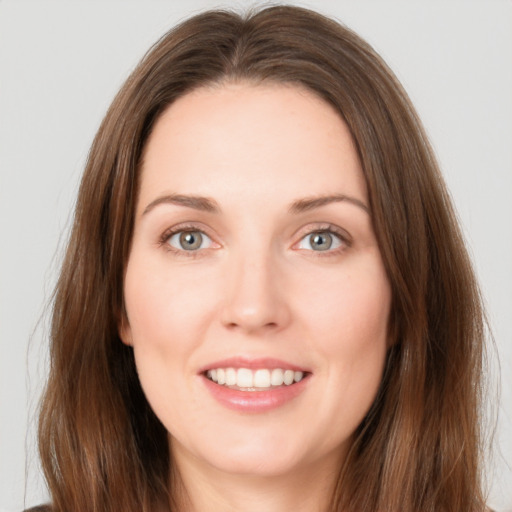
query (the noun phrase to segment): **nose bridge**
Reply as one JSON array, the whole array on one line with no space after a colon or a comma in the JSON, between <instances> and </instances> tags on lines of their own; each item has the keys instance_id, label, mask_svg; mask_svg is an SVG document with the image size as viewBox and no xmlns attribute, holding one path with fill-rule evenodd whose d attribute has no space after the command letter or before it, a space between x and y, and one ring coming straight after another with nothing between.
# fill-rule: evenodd
<instances>
[{"instance_id":1,"label":"nose bridge","mask_svg":"<svg viewBox=\"0 0 512 512\"><path fill-rule=\"evenodd\" d=\"M226 283L222 321L227 327L240 329L249 332L261 330L276 329L283 327L289 319L289 313L285 290L280 286L282 282L279 269L279 262L271 247L252 247L239 248L231 255L227 271L228 277Z\"/></svg>"}]
</instances>

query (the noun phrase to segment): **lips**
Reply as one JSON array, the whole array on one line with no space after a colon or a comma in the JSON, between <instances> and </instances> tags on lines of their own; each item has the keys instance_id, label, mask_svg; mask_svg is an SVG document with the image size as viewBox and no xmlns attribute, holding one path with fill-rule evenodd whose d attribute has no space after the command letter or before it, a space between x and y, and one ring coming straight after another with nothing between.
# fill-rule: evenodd
<instances>
[{"instance_id":1,"label":"lips","mask_svg":"<svg viewBox=\"0 0 512 512\"><path fill-rule=\"evenodd\" d=\"M311 374L308 370L286 362L273 359L252 359L234 358L216 362L201 370L200 375L207 389L221 405L242 412L249 412L254 413L267 411L284 405L299 395L305 390Z\"/></svg>"}]
</instances>

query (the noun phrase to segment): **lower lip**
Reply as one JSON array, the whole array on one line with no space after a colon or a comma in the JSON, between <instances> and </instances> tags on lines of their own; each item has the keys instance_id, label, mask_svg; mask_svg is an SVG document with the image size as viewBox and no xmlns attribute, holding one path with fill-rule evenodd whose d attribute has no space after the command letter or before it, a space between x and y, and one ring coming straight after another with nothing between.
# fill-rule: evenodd
<instances>
[{"instance_id":1,"label":"lower lip","mask_svg":"<svg viewBox=\"0 0 512 512\"><path fill-rule=\"evenodd\" d=\"M281 407L295 398L305 389L310 376L304 377L300 382L289 385L284 385L273 389L262 391L243 391L232 389L214 382L209 379L205 376L201 376L207 388L214 398L222 405L230 409L242 412L253 413L259 413L275 409Z\"/></svg>"}]
</instances>

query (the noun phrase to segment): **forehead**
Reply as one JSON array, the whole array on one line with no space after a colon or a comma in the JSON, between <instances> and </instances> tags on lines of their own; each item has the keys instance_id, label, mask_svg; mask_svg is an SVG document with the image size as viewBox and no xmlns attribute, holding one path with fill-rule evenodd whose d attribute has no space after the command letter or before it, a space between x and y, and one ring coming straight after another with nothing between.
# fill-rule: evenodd
<instances>
[{"instance_id":1,"label":"forehead","mask_svg":"<svg viewBox=\"0 0 512 512\"><path fill-rule=\"evenodd\" d=\"M355 147L348 128L338 113L326 102L311 92L295 86L283 85L254 85L239 83L199 89L181 97L160 116L146 145L143 158L141 188L141 202L163 192L174 193L192 193L207 196L217 196L222 201L224 194L268 194L278 191L283 200L292 200L297 196L323 194L336 192L354 195L366 201L366 186Z\"/></svg>"}]
</instances>

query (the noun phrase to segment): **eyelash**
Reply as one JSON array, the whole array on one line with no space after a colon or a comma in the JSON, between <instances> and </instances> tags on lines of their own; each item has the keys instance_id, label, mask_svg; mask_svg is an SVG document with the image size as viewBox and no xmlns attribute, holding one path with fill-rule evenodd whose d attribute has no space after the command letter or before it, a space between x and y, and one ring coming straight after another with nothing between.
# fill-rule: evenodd
<instances>
[{"instance_id":1,"label":"eyelash","mask_svg":"<svg viewBox=\"0 0 512 512\"><path fill-rule=\"evenodd\" d=\"M352 245L352 240L349 234L345 231L331 224L316 225L314 229L308 228L303 228L299 241L294 243L292 247L296 246L309 236L319 233L326 233L334 236L340 241L341 245L334 249L328 249L324 251L317 251L306 249L297 249L307 251L311 253L316 257L330 257L335 256L343 252ZM169 239L174 235L181 233L188 233L198 232L206 235L209 239L214 240L211 236L206 233L204 229L192 224L183 225L182 224L168 229L161 234L159 241L159 245L167 251L171 252L179 256L183 256L189 258L196 258L203 254L205 249L188 251L183 249L177 249L169 244Z\"/></svg>"},{"instance_id":2,"label":"eyelash","mask_svg":"<svg viewBox=\"0 0 512 512\"><path fill-rule=\"evenodd\" d=\"M345 231L332 224L323 224L317 226L313 229L306 227L300 235L300 240L292 245L296 246L309 236L316 234L322 234L326 233L335 236L340 242L340 246L336 248L323 251L315 251L307 249L297 249L300 250L306 250L311 253L316 257L321 257L321 258L337 256L344 252L348 248L352 247L352 240L349 234Z\"/></svg>"},{"instance_id":3,"label":"eyelash","mask_svg":"<svg viewBox=\"0 0 512 512\"><path fill-rule=\"evenodd\" d=\"M206 236L213 241L213 238L205 232L204 228L201 228L195 225L187 225L181 224L170 228L163 232L159 240L159 245L167 251L179 256L183 256L189 258L195 258L201 256L204 250L198 250L188 251L181 249L177 249L169 244L169 239L174 235L180 233L190 233L199 232Z\"/></svg>"}]
</instances>

